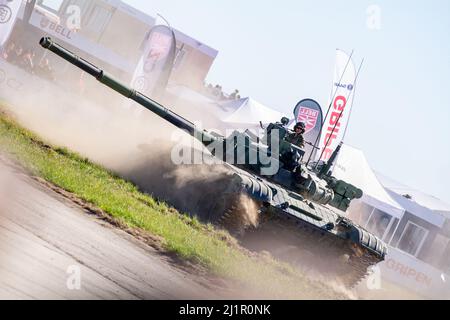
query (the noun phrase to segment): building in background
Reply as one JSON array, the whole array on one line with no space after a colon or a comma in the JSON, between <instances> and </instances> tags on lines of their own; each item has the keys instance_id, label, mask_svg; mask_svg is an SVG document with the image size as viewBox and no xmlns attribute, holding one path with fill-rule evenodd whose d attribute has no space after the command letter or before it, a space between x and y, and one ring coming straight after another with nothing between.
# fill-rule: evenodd
<instances>
[{"instance_id":1,"label":"building in background","mask_svg":"<svg viewBox=\"0 0 450 320\"><path fill-rule=\"evenodd\" d=\"M333 172L336 177L348 181L364 190L364 195L362 199L352 202L347 214L351 219L377 236L389 245L388 254L386 260L379 264L382 281L399 286L422 297L438 299L450 299L450 206L438 199L403 185L373 171L370 167L362 151L344 144Z\"/></svg>"},{"instance_id":2,"label":"building in background","mask_svg":"<svg viewBox=\"0 0 450 320\"><path fill-rule=\"evenodd\" d=\"M42 59L47 53L40 49L37 44L40 37L47 35L55 38L65 46L96 64L126 83L130 83L135 69L144 49L150 29L154 26L156 19L118 0L40 0L28 2L24 0L19 15L19 21L14 29L11 39L23 46L25 50L30 49L35 51L37 60ZM199 90L203 88L205 79L217 55L218 51L179 31L174 29L177 40L177 52L170 82ZM69 75L84 82L83 77L78 70L69 70L67 63L55 57L49 57L56 73L62 74L67 79ZM77 10L80 14L77 22ZM79 74L72 76L71 72ZM31 11L30 5L34 6Z\"/></svg>"}]
</instances>

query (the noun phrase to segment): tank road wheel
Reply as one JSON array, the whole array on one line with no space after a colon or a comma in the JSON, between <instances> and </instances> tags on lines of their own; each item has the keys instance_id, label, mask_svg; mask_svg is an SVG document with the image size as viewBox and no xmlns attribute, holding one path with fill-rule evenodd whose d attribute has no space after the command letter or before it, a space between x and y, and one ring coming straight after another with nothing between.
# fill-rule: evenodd
<instances>
[{"instance_id":1,"label":"tank road wheel","mask_svg":"<svg viewBox=\"0 0 450 320\"><path fill-rule=\"evenodd\" d=\"M267 251L275 258L288 263L299 269L306 274L324 281L330 281L338 283L350 289L354 287L369 274L369 267L377 264L381 260L368 251L354 245L343 239L305 224L297 224L291 220L286 219L282 216L278 215L265 222L260 223L259 229L245 233L243 241L245 247L258 252ZM261 239L270 239L270 242L259 240Z\"/></svg>"},{"instance_id":2,"label":"tank road wheel","mask_svg":"<svg viewBox=\"0 0 450 320\"><path fill-rule=\"evenodd\" d=\"M336 252L342 251L346 252L339 255L335 255L334 257L330 257L329 263L332 268L330 268L330 275L337 282L349 289L353 289L371 273L371 267L382 261L379 258L367 250L358 247L358 253L355 251L349 251L345 248L356 246L353 244L345 243L347 244L341 244L334 248Z\"/></svg>"},{"instance_id":3,"label":"tank road wheel","mask_svg":"<svg viewBox=\"0 0 450 320\"><path fill-rule=\"evenodd\" d=\"M364 279L371 273L371 268L381 261L380 259L373 254L369 252L364 252L363 256L356 255L352 255L348 260L347 264L348 272L342 275L341 275L340 279L346 287L351 288L355 287Z\"/></svg>"}]
</instances>

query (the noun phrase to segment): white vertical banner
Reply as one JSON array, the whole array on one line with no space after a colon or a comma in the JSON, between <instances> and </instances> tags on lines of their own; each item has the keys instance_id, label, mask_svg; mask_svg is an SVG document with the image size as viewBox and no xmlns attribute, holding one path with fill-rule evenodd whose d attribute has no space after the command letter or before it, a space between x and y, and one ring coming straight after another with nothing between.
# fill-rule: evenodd
<instances>
[{"instance_id":1,"label":"white vertical banner","mask_svg":"<svg viewBox=\"0 0 450 320\"><path fill-rule=\"evenodd\" d=\"M22 1L23 0L0 0L0 47L3 47L5 43L8 39L11 33L15 23Z\"/></svg>"},{"instance_id":2,"label":"white vertical banner","mask_svg":"<svg viewBox=\"0 0 450 320\"><path fill-rule=\"evenodd\" d=\"M173 59L175 47L173 33L171 29L162 25L158 25L153 27L150 33L142 56L136 68L133 76L132 85L135 89L151 97L154 93L160 77L167 67L168 59Z\"/></svg>"},{"instance_id":3,"label":"white vertical banner","mask_svg":"<svg viewBox=\"0 0 450 320\"><path fill-rule=\"evenodd\" d=\"M318 155L322 154L322 156L319 160L328 161L333 152L344 138L344 134L349 121L354 96L356 76L356 70L353 62L350 56L342 50L337 49L336 66L335 65L333 85L331 107L323 126L321 138L319 146L321 151Z\"/></svg>"}]
</instances>

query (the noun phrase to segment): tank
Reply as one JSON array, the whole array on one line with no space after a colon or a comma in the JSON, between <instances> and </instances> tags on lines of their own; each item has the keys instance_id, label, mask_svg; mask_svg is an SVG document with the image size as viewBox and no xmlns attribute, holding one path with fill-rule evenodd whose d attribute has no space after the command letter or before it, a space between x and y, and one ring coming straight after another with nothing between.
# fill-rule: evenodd
<instances>
[{"instance_id":1,"label":"tank","mask_svg":"<svg viewBox=\"0 0 450 320\"><path fill-rule=\"evenodd\" d=\"M215 214L212 222L222 226L240 237L252 237L252 233L267 229L276 243L278 237L289 235L289 242L283 242L284 255L292 256L298 254L312 262L312 268L325 269L347 287L353 287L370 272L371 267L384 260L387 253L387 245L370 232L348 219L345 213L353 200L363 197L363 191L357 187L332 176L331 169L340 149L341 145L334 151L328 162L304 163L303 158L305 151L285 140L289 130L281 123L274 123L265 128L265 136L261 139L249 131L243 132L236 131L228 137L196 128L193 123L139 92L119 82L102 70L56 43L49 37L41 38L40 45L79 68L113 90L134 101L176 127L182 129L200 141L210 151L213 156L219 158L232 172L225 191L217 196L217 200L211 209ZM249 198L256 207L260 222L258 228L246 229L237 216L242 196Z\"/></svg>"}]
</instances>

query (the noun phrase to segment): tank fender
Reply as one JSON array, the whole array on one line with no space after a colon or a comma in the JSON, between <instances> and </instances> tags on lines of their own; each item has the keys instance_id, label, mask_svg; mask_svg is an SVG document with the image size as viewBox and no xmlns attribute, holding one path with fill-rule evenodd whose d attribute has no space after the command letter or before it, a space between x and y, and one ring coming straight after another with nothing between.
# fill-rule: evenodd
<instances>
[{"instance_id":1,"label":"tank fender","mask_svg":"<svg viewBox=\"0 0 450 320\"><path fill-rule=\"evenodd\" d=\"M233 177L234 184L239 186L242 189L240 190L245 192L252 198L258 201L265 203L271 203L273 196L273 190L265 183L259 179L235 173Z\"/></svg>"},{"instance_id":2,"label":"tank fender","mask_svg":"<svg viewBox=\"0 0 450 320\"><path fill-rule=\"evenodd\" d=\"M383 259L384 259L387 254L387 248L386 244L375 236L364 229L357 226L353 225L349 227L348 236L354 243L358 243L362 246L369 250L369 251Z\"/></svg>"}]
</instances>

